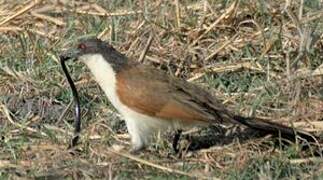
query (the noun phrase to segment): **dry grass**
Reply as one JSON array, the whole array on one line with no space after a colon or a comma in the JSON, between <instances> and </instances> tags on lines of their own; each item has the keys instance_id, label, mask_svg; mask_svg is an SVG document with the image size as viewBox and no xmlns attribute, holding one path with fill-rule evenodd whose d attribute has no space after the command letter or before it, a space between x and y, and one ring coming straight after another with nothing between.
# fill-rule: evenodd
<instances>
[{"instance_id":1,"label":"dry grass","mask_svg":"<svg viewBox=\"0 0 323 180\"><path fill-rule=\"evenodd\" d=\"M264 179L307 179L323 177L322 157L314 156L311 151L305 152L299 151L301 144L287 146L277 143L270 136L262 137L249 129L238 127L221 127L191 130L185 133L193 139L182 138L182 152L179 156L173 153L169 141L161 138L144 152L135 156L127 153L129 139L123 122L91 77L90 73L80 64L69 64L81 96L83 120L82 140L79 153L72 155L67 149L67 143L72 134L73 111L70 92L55 55L82 37L95 35L110 42L118 49L129 57L163 70L175 76L179 76L209 89L232 110L249 116L254 115L307 130L318 135L322 134L323 126L323 18L322 1L290 1L278 0L267 2L262 0L226 1L158 1L153 3L146 1L96 1L92 2L31 0L18 3L2 1L0 7L0 173L0 179L39 178L68 179L117 178L121 179L178 178L185 179L189 178Z\"/></svg>"}]
</instances>

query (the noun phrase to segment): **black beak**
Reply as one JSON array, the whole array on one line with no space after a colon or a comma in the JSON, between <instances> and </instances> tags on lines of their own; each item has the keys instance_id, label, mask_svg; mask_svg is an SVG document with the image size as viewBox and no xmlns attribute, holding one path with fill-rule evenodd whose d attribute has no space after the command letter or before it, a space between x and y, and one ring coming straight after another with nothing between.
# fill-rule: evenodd
<instances>
[{"instance_id":1,"label":"black beak","mask_svg":"<svg viewBox=\"0 0 323 180\"><path fill-rule=\"evenodd\" d=\"M77 60L80 54L80 51L76 49L70 49L70 50L63 52L59 57L61 61L66 61L70 59L73 59L75 61Z\"/></svg>"}]
</instances>

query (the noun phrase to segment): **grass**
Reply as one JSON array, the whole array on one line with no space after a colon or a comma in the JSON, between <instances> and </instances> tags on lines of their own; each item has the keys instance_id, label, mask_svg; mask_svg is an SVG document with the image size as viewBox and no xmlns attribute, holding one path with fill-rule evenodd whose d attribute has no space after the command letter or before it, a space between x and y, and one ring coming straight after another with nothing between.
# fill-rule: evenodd
<instances>
[{"instance_id":1,"label":"grass","mask_svg":"<svg viewBox=\"0 0 323 180\"><path fill-rule=\"evenodd\" d=\"M319 0L307 1L291 1L276 0L271 2L246 0L236 1L161 1L157 2L139 1L97 1L91 3L84 2L62 3L43 1L1 2L0 27L0 179L18 179L25 178L48 179L88 179L107 178L130 179L189 179L193 178L248 179L323 179L323 167L322 156L314 156L311 151L300 151L301 144L284 145L269 136L264 137L249 129L235 126L223 127L212 127L188 131L181 141L182 152L176 155L171 148L171 135L163 134L145 151L137 155L128 154L129 140L123 120L109 102L84 66L78 63L69 63L71 74L77 85L81 99L82 113L82 136L78 154L72 155L66 148L73 131L73 105L70 91L56 56L81 38L94 35L108 41L119 50L133 60L137 60L146 46L148 39L152 34L153 40L144 60L145 64L161 69L168 73L185 79L204 87L214 94L231 110L246 115L267 118L280 123L304 129L322 137L323 123L323 72L323 40L322 5Z\"/></svg>"}]
</instances>

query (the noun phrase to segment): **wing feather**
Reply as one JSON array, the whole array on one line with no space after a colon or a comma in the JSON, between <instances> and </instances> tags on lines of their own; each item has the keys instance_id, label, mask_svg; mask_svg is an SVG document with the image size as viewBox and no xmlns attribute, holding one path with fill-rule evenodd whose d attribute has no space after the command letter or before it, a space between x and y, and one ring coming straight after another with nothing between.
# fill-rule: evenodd
<instances>
[{"instance_id":1,"label":"wing feather","mask_svg":"<svg viewBox=\"0 0 323 180\"><path fill-rule=\"evenodd\" d=\"M138 112L168 120L173 120L173 119L185 121L196 121L209 122L216 118L204 108L195 102L201 101L195 96L191 93L198 90L191 89L197 86L192 86L184 81L169 76L160 71L139 64L138 66L132 67L118 73L117 78L117 92L121 101L129 107ZM183 91L183 89L188 89L188 91ZM210 94L202 94L205 96Z\"/></svg>"}]
</instances>

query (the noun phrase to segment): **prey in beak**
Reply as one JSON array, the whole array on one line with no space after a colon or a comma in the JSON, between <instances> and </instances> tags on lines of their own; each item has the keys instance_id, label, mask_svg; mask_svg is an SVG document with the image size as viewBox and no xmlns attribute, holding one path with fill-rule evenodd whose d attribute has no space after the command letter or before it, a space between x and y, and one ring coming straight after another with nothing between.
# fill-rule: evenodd
<instances>
[{"instance_id":1,"label":"prey in beak","mask_svg":"<svg viewBox=\"0 0 323 180\"><path fill-rule=\"evenodd\" d=\"M96 43L96 39L94 42L89 42L85 40L81 40L77 46L67 50L62 53L59 57L61 65L61 66L69 84L72 91L73 97L75 104L75 111L74 136L69 146L69 148L76 146L79 139L81 128L80 102L77 90L73 81L69 74L69 73L65 64L66 61L70 60L77 61L78 59L82 59L83 54L84 55L91 54L97 51Z\"/></svg>"},{"instance_id":2,"label":"prey in beak","mask_svg":"<svg viewBox=\"0 0 323 180\"><path fill-rule=\"evenodd\" d=\"M70 145L69 143L69 148L76 146L79 139L79 135L81 130L81 116L80 112L81 112L80 106L80 102L77 90L73 81L69 74L69 73L65 64L65 62L72 59L72 60L76 61L78 58L80 51L76 49L72 49L61 54L59 57L61 65L61 66L69 84L72 91L73 96L75 105L75 119L74 128L75 126L74 132L74 136L72 139Z\"/></svg>"}]
</instances>

